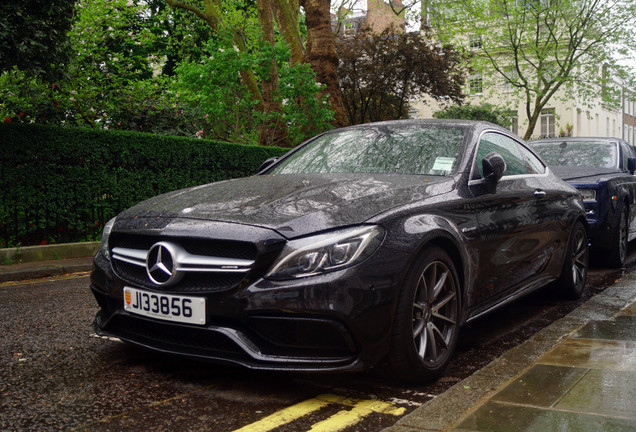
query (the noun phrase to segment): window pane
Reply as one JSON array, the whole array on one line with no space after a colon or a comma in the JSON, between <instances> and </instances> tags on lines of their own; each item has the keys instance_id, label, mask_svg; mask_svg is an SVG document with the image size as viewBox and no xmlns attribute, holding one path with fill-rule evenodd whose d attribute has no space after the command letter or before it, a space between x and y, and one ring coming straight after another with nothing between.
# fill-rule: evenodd
<instances>
[{"instance_id":1,"label":"window pane","mask_svg":"<svg viewBox=\"0 0 636 432\"><path fill-rule=\"evenodd\" d=\"M469 80L470 92L472 94L479 94L483 92L483 80L481 75L472 75Z\"/></svg>"},{"instance_id":2,"label":"window pane","mask_svg":"<svg viewBox=\"0 0 636 432\"><path fill-rule=\"evenodd\" d=\"M532 144L532 148L539 154L548 165L583 166L607 168L615 168L618 164L617 145L591 141L568 141L564 140L562 143L555 142L551 142Z\"/></svg>"},{"instance_id":3,"label":"window pane","mask_svg":"<svg viewBox=\"0 0 636 432\"><path fill-rule=\"evenodd\" d=\"M555 110L552 108L548 109L541 110L541 137L556 137L555 128L555 124L556 120L555 115Z\"/></svg>"},{"instance_id":4,"label":"window pane","mask_svg":"<svg viewBox=\"0 0 636 432\"><path fill-rule=\"evenodd\" d=\"M484 156L492 152L499 153L504 159L506 163L506 170L504 176L518 175L523 174L528 174L528 170L525 163L518 146L516 142L505 136L494 133L487 133L481 138L477 154L477 162L480 178L483 178L483 170L481 162Z\"/></svg>"},{"instance_id":5,"label":"window pane","mask_svg":"<svg viewBox=\"0 0 636 432\"><path fill-rule=\"evenodd\" d=\"M536 174L543 174L545 171L545 167L543 164L536 156L523 146L519 146L521 152L526 162L526 166L529 173Z\"/></svg>"}]
</instances>

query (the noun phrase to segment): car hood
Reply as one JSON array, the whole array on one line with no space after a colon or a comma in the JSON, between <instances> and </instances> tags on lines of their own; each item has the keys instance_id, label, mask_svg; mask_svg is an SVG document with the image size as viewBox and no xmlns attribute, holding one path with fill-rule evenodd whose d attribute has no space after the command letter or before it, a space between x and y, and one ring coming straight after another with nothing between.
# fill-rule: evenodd
<instances>
[{"instance_id":1,"label":"car hood","mask_svg":"<svg viewBox=\"0 0 636 432\"><path fill-rule=\"evenodd\" d=\"M308 174L304 175L262 175L213 183L172 192L152 198L133 207L118 216L118 226L127 230L125 219L164 219L163 225L175 218L238 223L274 229L286 237L293 237L336 227L362 223L381 213L399 206L453 190L454 179L446 177L407 175L351 174Z\"/></svg>"},{"instance_id":2,"label":"car hood","mask_svg":"<svg viewBox=\"0 0 636 432\"><path fill-rule=\"evenodd\" d=\"M598 181L601 177L605 177L618 174L622 174L622 172L614 168L578 167L580 166L551 166L550 168L560 179L567 181L579 181L594 182Z\"/></svg>"}]
</instances>

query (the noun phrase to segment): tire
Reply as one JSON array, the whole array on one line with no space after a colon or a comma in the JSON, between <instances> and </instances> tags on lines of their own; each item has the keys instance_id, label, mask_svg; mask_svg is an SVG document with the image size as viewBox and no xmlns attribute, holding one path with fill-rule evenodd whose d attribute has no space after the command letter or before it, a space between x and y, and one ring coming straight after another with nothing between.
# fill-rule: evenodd
<instances>
[{"instance_id":1,"label":"tire","mask_svg":"<svg viewBox=\"0 0 636 432\"><path fill-rule=\"evenodd\" d=\"M391 348L385 370L389 375L399 380L411 382L424 382L436 379L443 375L456 346L460 319L460 296L459 281L453 262L445 251L436 247L431 247L418 257L408 274L399 296L392 332Z\"/></svg>"},{"instance_id":2,"label":"tire","mask_svg":"<svg viewBox=\"0 0 636 432\"><path fill-rule=\"evenodd\" d=\"M618 222L616 232L613 234L612 245L611 249L607 252L607 264L614 268L620 268L624 266L627 254L629 234L629 212L626 206L621 211Z\"/></svg>"},{"instance_id":3,"label":"tire","mask_svg":"<svg viewBox=\"0 0 636 432\"><path fill-rule=\"evenodd\" d=\"M581 297L585 289L588 267L589 256L587 231L584 225L580 221L575 224L569 240L562 272L556 284L559 293L562 297L570 299L577 299Z\"/></svg>"}]
</instances>

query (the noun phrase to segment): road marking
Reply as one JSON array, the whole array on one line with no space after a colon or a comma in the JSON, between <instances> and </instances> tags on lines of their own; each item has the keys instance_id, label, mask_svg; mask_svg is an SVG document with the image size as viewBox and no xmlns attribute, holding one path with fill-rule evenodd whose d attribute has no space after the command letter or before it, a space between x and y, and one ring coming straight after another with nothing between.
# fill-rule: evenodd
<instances>
[{"instance_id":1,"label":"road marking","mask_svg":"<svg viewBox=\"0 0 636 432\"><path fill-rule=\"evenodd\" d=\"M279 411L256 422L236 430L233 432L266 432L316 411L329 404L328 401L321 400L314 398L315 399L310 399Z\"/></svg>"},{"instance_id":2,"label":"road marking","mask_svg":"<svg viewBox=\"0 0 636 432\"><path fill-rule=\"evenodd\" d=\"M331 404L343 405L353 408L349 410L343 410L325 420L313 425L308 432L336 432L359 422L372 413L388 414L395 416L401 415L407 410L401 407L397 407L391 403L377 400L363 400L328 394L323 394L279 411L256 422L236 430L233 432L266 432L291 422Z\"/></svg>"},{"instance_id":3,"label":"road marking","mask_svg":"<svg viewBox=\"0 0 636 432\"><path fill-rule=\"evenodd\" d=\"M12 287L22 285L28 285L44 283L53 282L63 280L80 278L89 276L90 272L89 271L85 272L78 272L74 273L66 274L53 275L41 278L20 280L12 281L0 282L0 288L8 287Z\"/></svg>"}]
</instances>

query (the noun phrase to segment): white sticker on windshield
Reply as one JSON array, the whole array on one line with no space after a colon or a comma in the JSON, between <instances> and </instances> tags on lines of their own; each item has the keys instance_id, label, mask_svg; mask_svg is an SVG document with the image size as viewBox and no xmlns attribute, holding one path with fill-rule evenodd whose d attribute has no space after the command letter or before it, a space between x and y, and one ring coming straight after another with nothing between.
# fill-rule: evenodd
<instances>
[{"instance_id":1,"label":"white sticker on windshield","mask_svg":"<svg viewBox=\"0 0 636 432\"><path fill-rule=\"evenodd\" d=\"M440 171L451 172L454 161L454 158L448 157L437 157L434 164L433 169L435 171Z\"/></svg>"}]
</instances>

